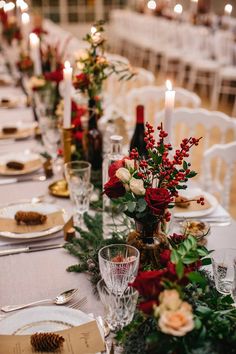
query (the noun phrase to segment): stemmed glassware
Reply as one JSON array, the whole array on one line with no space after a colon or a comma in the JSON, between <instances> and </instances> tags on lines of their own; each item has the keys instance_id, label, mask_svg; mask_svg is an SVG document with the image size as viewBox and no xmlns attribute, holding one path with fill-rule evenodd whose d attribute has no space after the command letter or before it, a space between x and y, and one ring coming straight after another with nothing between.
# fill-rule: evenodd
<instances>
[{"instance_id":1,"label":"stemmed glassware","mask_svg":"<svg viewBox=\"0 0 236 354\"><path fill-rule=\"evenodd\" d=\"M71 200L75 205L77 219L76 221L79 227L83 219L83 213L89 210L89 204L91 195L93 191L93 186L90 182L91 170L91 164L85 161L73 161L67 163L64 165L65 171L65 177L68 184L70 195Z\"/></svg>"},{"instance_id":2,"label":"stemmed glassware","mask_svg":"<svg viewBox=\"0 0 236 354\"><path fill-rule=\"evenodd\" d=\"M111 330L117 330L128 324L132 319L138 297L137 291L129 287L129 285L135 278L138 272L140 254L138 250L132 246L125 244L113 244L102 248L99 252L99 266L102 279L97 286L100 298L104 305L106 314L105 313L106 319Z\"/></svg>"}]
</instances>

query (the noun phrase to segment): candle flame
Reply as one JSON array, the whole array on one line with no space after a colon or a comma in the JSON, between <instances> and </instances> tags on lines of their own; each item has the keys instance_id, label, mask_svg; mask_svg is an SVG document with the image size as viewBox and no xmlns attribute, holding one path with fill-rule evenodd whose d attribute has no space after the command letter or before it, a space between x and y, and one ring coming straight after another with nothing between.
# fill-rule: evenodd
<instances>
[{"instance_id":1,"label":"candle flame","mask_svg":"<svg viewBox=\"0 0 236 354\"><path fill-rule=\"evenodd\" d=\"M233 6L230 4L226 4L224 9L226 13L231 14L232 10L233 10Z\"/></svg>"},{"instance_id":2,"label":"candle flame","mask_svg":"<svg viewBox=\"0 0 236 354\"><path fill-rule=\"evenodd\" d=\"M155 10L157 6L156 3L156 1L154 0L149 0L147 4L147 7L151 10Z\"/></svg>"},{"instance_id":3,"label":"candle flame","mask_svg":"<svg viewBox=\"0 0 236 354\"><path fill-rule=\"evenodd\" d=\"M64 66L65 69L67 69L71 68L70 62L69 61L65 61Z\"/></svg>"},{"instance_id":4,"label":"candle flame","mask_svg":"<svg viewBox=\"0 0 236 354\"><path fill-rule=\"evenodd\" d=\"M24 24L28 24L30 21L30 17L28 13L22 13L21 17L23 25Z\"/></svg>"},{"instance_id":5,"label":"candle flame","mask_svg":"<svg viewBox=\"0 0 236 354\"><path fill-rule=\"evenodd\" d=\"M166 81L166 87L168 91L171 91L172 89L172 83L169 79L167 80Z\"/></svg>"},{"instance_id":6,"label":"candle flame","mask_svg":"<svg viewBox=\"0 0 236 354\"><path fill-rule=\"evenodd\" d=\"M39 40L39 36L38 38L37 34L34 33L30 33L29 38L30 38L30 42L33 43L37 43Z\"/></svg>"},{"instance_id":7,"label":"candle flame","mask_svg":"<svg viewBox=\"0 0 236 354\"><path fill-rule=\"evenodd\" d=\"M92 26L91 29L91 35L93 35L97 32L97 28L94 26Z\"/></svg>"},{"instance_id":8,"label":"candle flame","mask_svg":"<svg viewBox=\"0 0 236 354\"><path fill-rule=\"evenodd\" d=\"M5 4L5 1L1 0L3 1L0 1L0 9L4 8Z\"/></svg>"},{"instance_id":9,"label":"candle flame","mask_svg":"<svg viewBox=\"0 0 236 354\"><path fill-rule=\"evenodd\" d=\"M12 2L8 2L10 3L5 3L4 6L4 12L7 12L13 10L15 8L15 4Z\"/></svg>"},{"instance_id":10,"label":"candle flame","mask_svg":"<svg viewBox=\"0 0 236 354\"><path fill-rule=\"evenodd\" d=\"M183 8L181 4L176 4L174 8L174 12L178 14L181 14L183 10Z\"/></svg>"},{"instance_id":11,"label":"candle flame","mask_svg":"<svg viewBox=\"0 0 236 354\"><path fill-rule=\"evenodd\" d=\"M16 6L20 8L22 12L28 10L28 4L23 0L17 0L16 2Z\"/></svg>"}]
</instances>

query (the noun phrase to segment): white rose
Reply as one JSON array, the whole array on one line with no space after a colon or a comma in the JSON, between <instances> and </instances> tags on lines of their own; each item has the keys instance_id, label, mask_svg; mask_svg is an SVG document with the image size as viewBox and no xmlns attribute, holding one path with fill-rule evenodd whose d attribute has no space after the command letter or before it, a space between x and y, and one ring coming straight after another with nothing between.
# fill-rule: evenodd
<instances>
[{"instance_id":1,"label":"white rose","mask_svg":"<svg viewBox=\"0 0 236 354\"><path fill-rule=\"evenodd\" d=\"M127 183L131 179L131 175L128 169L127 169L123 167L119 168L116 172L116 177L122 181L123 183Z\"/></svg>"},{"instance_id":2,"label":"white rose","mask_svg":"<svg viewBox=\"0 0 236 354\"><path fill-rule=\"evenodd\" d=\"M194 327L193 315L191 306L187 303L183 302L182 305L179 310L173 311L169 311L167 310L162 312L159 319L158 324L160 328L163 333L170 334L176 336L183 336L188 332L192 331Z\"/></svg>"},{"instance_id":3,"label":"white rose","mask_svg":"<svg viewBox=\"0 0 236 354\"><path fill-rule=\"evenodd\" d=\"M143 180L134 178L132 176L132 179L130 181L130 188L132 192L136 195L140 195L140 196L145 194L145 190Z\"/></svg>"},{"instance_id":4,"label":"white rose","mask_svg":"<svg viewBox=\"0 0 236 354\"><path fill-rule=\"evenodd\" d=\"M170 290L165 290L160 294L159 298L161 305L161 310L170 310L174 311L180 308L182 301L180 298L179 293L174 289Z\"/></svg>"},{"instance_id":5,"label":"white rose","mask_svg":"<svg viewBox=\"0 0 236 354\"><path fill-rule=\"evenodd\" d=\"M126 168L133 171L135 168L135 161L134 160L126 159L124 160Z\"/></svg>"}]
</instances>

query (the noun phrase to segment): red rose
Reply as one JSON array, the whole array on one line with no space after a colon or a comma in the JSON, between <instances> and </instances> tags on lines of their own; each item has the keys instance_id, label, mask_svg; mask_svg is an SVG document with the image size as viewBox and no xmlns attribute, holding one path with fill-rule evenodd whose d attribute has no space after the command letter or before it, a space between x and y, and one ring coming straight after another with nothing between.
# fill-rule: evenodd
<instances>
[{"instance_id":1,"label":"red rose","mask_svg":"<svg viewBox=\"0 0 236 354\"><path fill-rule=\"evenodd\" d=\"M161 282L163 278L166 274L167 273L167 269L159 269L161 270L156 270L150 271L140 272L136 278L133 283L130 284L130 286L134 287L140 294L142 296L146 299L152 300L150 299L157 300L160 293L163 289L163 284L162 286Z\"/></svg>"},{"instance_id":2,"label":"red rose","mask_svg":"<svg viewBox=\"0 0 236 354\"><path fill-rule=\"evenodd\" d=\"M110 179L104 186L104 193L110 198L117 198L121 197L125 195L126 191L123 185L120 181L116 176L114 176L110 178Z\"/></svg>"},{"instance_id":3,"label":"red rose","mask_svg":"<svg viewBox=\"0 0 236 354\"><path fill-rule=\"evenodd\" d=\"M79 89L83 90L87 88L90 83L90 80L88 75L84 73L81 73L75 76L75 80L73 82L73 86L76 88L74 89Z\"/></svg>"},{"instance_id":4,"label":"red rose","mask_svg":"<svg viewBox=\"0 0 236 354\"><path fill-rule=\"evenodd\" d=\"M32 32L38 35L39 37L44 34L45 34L49 33L41 27L36 27L30 32Z\"/></svg>"},{"instance_id":5,"label":"red rose","mask_svg":"<svg viewBox=\"0 0 236 354\"><path fill-rule=\"evenodd\" d=\"M139 309L143 312L148 315L151 315L152 314L154 305L157 305L157 301L151 300L149 301L141 302L139 305Z\"/></svg>"},{"instance_id":6,"label":"red rose","mask_svg":"<svg viewBox=\"0 0 236 354\"><path fill-rule=\"evenodd\" d=\"M76 132L75 132L74 136L76 140L81 141L82 141L83 136L83 132L82 131L78 131Z\"/></svg>"},{"instance_id":7,"label":"red rose","mask_svg":"<svg viewBox=\"0 0 236 354\"><path fill-rule=\"evenodd\" d=\"M163 215L168 205L171 201L171 197L170 196L169 191L163 188L147 188L146 190L145 199L149 208L150 208L154 215Z\"/></svg>"},{"instance_id":8,"label":"red rose","mask_svg":"<svg viewBox=\"0 0 236 354\"><path fill-rule=\"evenodd\" d=\"M171 251L168 249L164 250L160 255L160 263L165 266L167 265L167 264L170 260L171 255Z\"/></svg>"},{"instance_id":9,"label":"red rose","mask_svg":"<svg viewBox=\"0 0 236 354\"><path fill-rule=\"evenodd\" d=\"M122 167L124 166L124 161L122 160L118 160L116 161L110 165L108 172L109 177L111 177L115 176L117 170Z\"/></svg>"},{"instance_id":10,"label":"red rose","mask_svg":"<svg viewBox=\"0 0 236 354\"><path fill-rule=\"evenodd\" d=\"M52 72L48 72L44 74L46 80L51 81L55 81L53 82L60 83L63 79L63 71L61 70L56 70Z\"/></svg>"}]
</instances>

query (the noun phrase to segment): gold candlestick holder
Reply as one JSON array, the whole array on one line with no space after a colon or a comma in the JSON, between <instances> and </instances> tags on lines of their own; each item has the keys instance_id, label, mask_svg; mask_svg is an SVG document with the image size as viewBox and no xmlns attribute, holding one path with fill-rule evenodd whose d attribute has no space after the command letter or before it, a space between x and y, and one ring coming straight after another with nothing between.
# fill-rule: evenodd
<instances>
[{"instance_id":1,"label":"gold candlestick holder","mask_svg":"<svg viewBox=\"0 0 236 354\"><path fill-rule=\"evenodd\" d=\"M71 152L72 138L72 134L73 126L72 126L68 128L62 128L61 132L62 140L62 144L64 159L64 163L70 162L71 160ZM49 185L49 190L50 194L56 197L65 198L69 198L69 192L67 183L65 179L61 179L63 180L56 181Z\"/></svg>"},{"instance_id":2,"label":"gold candlestick holder","mask_svg":"<svg viewBox=\"0 0 236 354\"><path fill-rule=\"evenodd\" d=\"M64 163L70 162L71 160L71 150L72 136L72 132L73 128L72 126L68 128L62 128L62 144L64 159Z\"/></svg>"}]
</instances>

